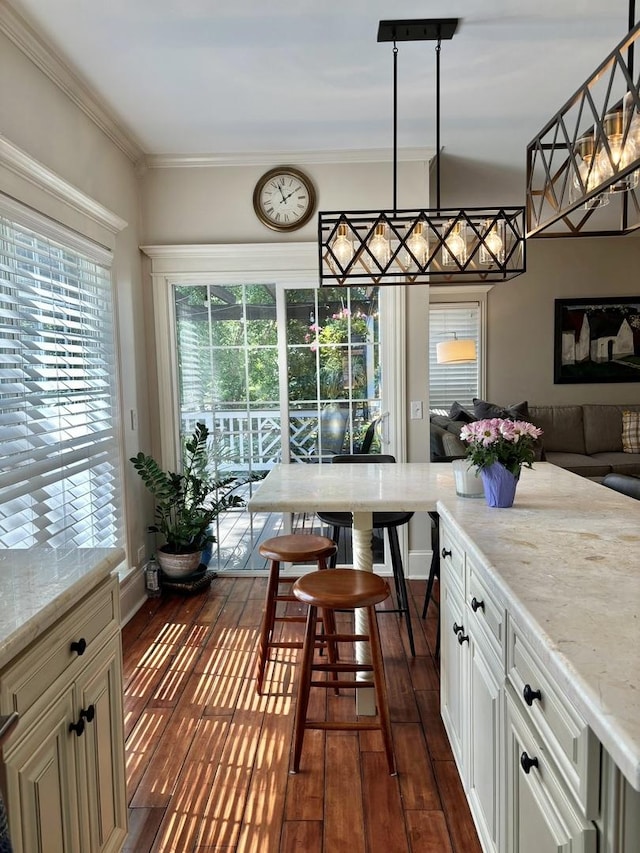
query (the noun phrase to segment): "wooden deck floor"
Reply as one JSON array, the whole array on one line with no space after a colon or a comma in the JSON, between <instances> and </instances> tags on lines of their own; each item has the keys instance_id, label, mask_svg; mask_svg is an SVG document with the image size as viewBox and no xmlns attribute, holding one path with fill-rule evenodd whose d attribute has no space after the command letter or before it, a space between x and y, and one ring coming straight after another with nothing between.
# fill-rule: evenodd
<instances>
[{"instance_id":1,"label":"wooden deck floor","mask_svg":"<svg viewBox=\"0 0 640 853\"><path fill-rule=\"evenodd\" d=\"M480 853L479 844L439 715L439 672L433 653L438 609L432 605L426 624L419 617L425 585L422 581L411 582L416 659L408 655L405 631L396 614L381 614L380 620L398 777L388 776L379 732L306 732L300 774L288 775L295 698L295 651L272 669L270 697L258 697L255 692L254 655L266 579L217 577L209 591L190 597L168 595L150 600L123 629L125 684L126 747L130 830L126 853L233 853L291 853ZM316 690L314 713L326 713L331 718L354 718L356 701L346 690L338 697Z\"/></svg>"}]
</instances>

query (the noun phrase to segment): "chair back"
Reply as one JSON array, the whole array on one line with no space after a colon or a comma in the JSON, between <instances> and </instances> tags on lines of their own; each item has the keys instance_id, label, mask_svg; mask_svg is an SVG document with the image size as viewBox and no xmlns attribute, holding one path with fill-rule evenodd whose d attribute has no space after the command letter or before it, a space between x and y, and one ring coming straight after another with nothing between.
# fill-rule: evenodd
<instances>
[{"instance_id":1,"label":"chair back","mask_svg":"<svg viewBox=\"0 0 640 853\"><path fill-rule=\"evenodd\" d=\"M332 458L332 463L395 463L396 459L393 455L385 454L369 454L362 453L358 454L344 454L336 456Z\"/></svg>"}]
</instances>

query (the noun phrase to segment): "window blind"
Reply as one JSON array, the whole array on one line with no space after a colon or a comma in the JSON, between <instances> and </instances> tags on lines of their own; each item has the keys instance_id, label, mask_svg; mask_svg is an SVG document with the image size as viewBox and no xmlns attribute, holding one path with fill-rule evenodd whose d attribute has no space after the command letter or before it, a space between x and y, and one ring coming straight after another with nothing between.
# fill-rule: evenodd
<instances>
[{"instance_id":1,"label":"window blind","mask_svg":"<svg viewBox=\"0 0 640 853\"><path fill-rule=\"evenodd\" d=\"M479 357L473 362L455 364L437 364L436 347L439 342L452 339L454 334L460 339L473 339L476 344L476 352L480 354L480 307L478 303L432 303L429 308L429 398L431 411L438 410L448 412L453 402L457 402L462 405L471 406L473 398L479 396L480 362Z\"/></svg>"},{"instance_id":2,"label":"window blind","mask_svg":"<svg viewBox=\"0 0 640 853\"><path fill-rule=\"evenodd\" d=\"M123 545L123 532L119 445L117 437L116 377L110 252L44 219L38 228L33 212L26 211L22 221L4 216L0 208L0 547L27 548L45 544L51 547L111 547Z\"/></svg>"}]
</instances>

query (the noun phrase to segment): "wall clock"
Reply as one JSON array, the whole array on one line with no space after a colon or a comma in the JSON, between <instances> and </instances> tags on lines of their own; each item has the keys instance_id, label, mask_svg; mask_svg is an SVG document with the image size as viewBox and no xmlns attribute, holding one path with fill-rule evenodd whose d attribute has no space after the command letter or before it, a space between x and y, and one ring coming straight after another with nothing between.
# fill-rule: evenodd
<instances>
[{"instance_id":1,"label":"wall clock","mask_svg":"<svg viewBox=\"0 0 640 853\"><path fill-rule=\"evenodd\" d=\"M273 230L285 232L295 230L306 224L314 213L316 201L315 189L309 177L297 169L287 166L280 166L272 169L263 175L256 184L253 195L253 204L255 212L262 223Z\"/></svg>"}]
</instances>

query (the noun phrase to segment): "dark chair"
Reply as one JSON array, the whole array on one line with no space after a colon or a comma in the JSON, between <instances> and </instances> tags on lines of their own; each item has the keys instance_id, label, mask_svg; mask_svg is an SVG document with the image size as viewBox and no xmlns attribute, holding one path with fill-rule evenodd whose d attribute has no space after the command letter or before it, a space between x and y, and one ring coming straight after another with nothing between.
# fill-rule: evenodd
<instances>
[{"instance_id":1,"label":"dark chair","mask_svg":"<svg viewBox=\"0 0 640 853\"><path fill-rule=\"evenodd\" d=\"M431 533L432 555L430 569L422 613L422 619L426 619L429 604L431 600L434 583L437 578L439 581L439 563L440 559L439 540L439 517L437 512L428 512L431 523ZM440 613L439 611L436 641L435 656L438 657L440 648Z\"/></svg>"},{"instance_id":2,"label":"dark chair","mask_svg":"<svg viewBox=\"0 0 640 853\"><path fill-rule=\"evenodd\" d=\"M640 478L635 476L615 473L610 473L605 476L602 482L602 485L633 498L640 500Z\"/></svg>"},{"instance_id":3,"label":"dark chair","mask_svg":"<svg viewBox=\"0 0 640 853\"><path fill-rule=\"evenodd\" d=\"M391 556L396 596L397 607L393 609L384 609L384 613L398 613L405 616L411 654L415 657L415 650L411 620L409 601L398 539L397 527L409 522L414 512L373 512L373 529L386 529ZM334 513L317 513L320 520L332 527L331 539L338 545L340 528L352 528L352 515L348 512L336 512ZM396 463L393 455L345 454L333 458L332 463ZM331 557L330 566L335 569L336 556Z\"/></svg>"},{"instance_id":4,"label":"dark chair","mask_svg":"<svg viewBox=\"0 0 640 853\"><path fill-rule=\"evenodd\" d=\"M348 417L348 410L335 404L331 404L322 409L320 416L319 430L320 434L320 443L319 452L322 457L333 456L342 452L344 445L347 427Z\"/></svg>"}]
</instances>

